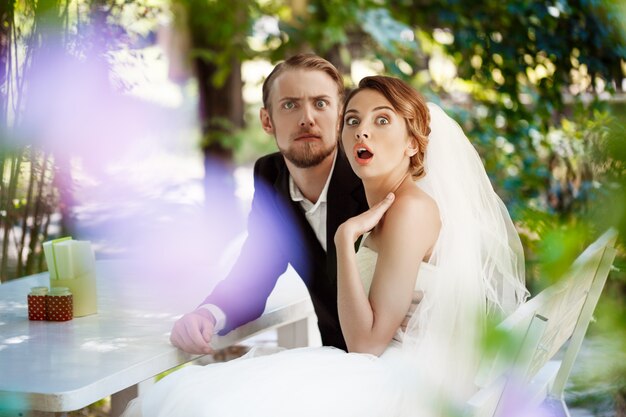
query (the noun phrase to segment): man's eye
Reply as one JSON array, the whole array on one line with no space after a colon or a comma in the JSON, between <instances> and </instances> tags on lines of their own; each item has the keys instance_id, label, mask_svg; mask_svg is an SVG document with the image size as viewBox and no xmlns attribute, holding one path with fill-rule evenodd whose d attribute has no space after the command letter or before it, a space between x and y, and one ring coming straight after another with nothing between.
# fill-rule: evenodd
<instances>
[{"instance_id":1,"label":"man's eye","mask_svg":"<svg viewBox=\"0 0 626 417\"><path fill-rule=\"evenodd\" d=\"M346 120L345 124L350 126L357 125L358 123L358 119L354 117L348 117Z\"/></svg>"},{"instance_id":2,"label":"man's eye","mask_svg":"<svg viewBox=\"0 0 626 417\"><path fill-rule=\"evenodd\" d=\"M329 104L324 100L318 100L315 105L319 108L324 108Z\"/></svg>"},{"instance_id":3,"label":"man's eye","mask_svg":"<svg viewBox=\"0 0 626 417\"><path fill-rule=\"evenodd\" d=\"M288 102L284 102L282 106L285 109L293 109L295 107L295 103L290 101L286 101Z\"/></svg>"},{"instance_id":4,"label":"man's eye","mask_svg":"<svg viewBox=\"0 0 626 417\"><path fill-rule=\"evenodd\" d=\"M379 124L383 124L381 125L389 124L389 120L385 117L381 116L377 118L376 121Z\"/></svg>"}]
</instances>

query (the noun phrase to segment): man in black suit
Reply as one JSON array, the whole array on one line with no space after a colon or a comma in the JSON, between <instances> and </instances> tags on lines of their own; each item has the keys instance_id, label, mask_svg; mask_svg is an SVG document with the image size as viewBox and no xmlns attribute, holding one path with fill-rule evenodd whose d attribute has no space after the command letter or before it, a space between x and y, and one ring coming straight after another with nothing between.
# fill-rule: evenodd
<instances>
[{"instance_id":1,"label":"man in black suit","mask_svg":"<svg viewBox=\"0 0 626 417\"><path fill-rule=\"evenodd\" d=\"M344 90L342 77L331 63L315 55L299 54L277 65L263 84L263 108L259 111L263 129L274 137L280 152L262 157L256 163L254 169L255 192L248 222L248 236L238 260L225 280L219 283L198 309L185 315L174 324L170 342L189 353L211 353L209 344L214 333L223 334L260 316L267 300L279 277L290 263L304 281L311 295L324 345L346 349L338 319L336 258L334 235L338 226L349 218L359 214L368 208L361 182L351 169L342 150L338 146L339 121Z\"/></svg>"}]
</instances>

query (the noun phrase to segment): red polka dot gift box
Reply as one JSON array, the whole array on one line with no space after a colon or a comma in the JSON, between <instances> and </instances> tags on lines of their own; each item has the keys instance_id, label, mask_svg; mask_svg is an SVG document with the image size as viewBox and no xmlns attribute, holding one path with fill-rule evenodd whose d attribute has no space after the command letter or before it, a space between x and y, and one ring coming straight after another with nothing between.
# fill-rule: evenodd
<instances>
[{"instance_id":1,"label":"red polka dot gift box","mask_svg":"<svg viewBox=\"0 0 626 417\"><path fill-rule=\"evenodd\" d=\"M52 287L49 294L47 295L46 306L46 315L48 321L67 321L73 319L73 297L68 288L66 287Z\"/></svg>"},{"instance_id":2,"label":"red polka dot gift box","mask_svg":"<svg viewBox=\"0 0 626 417\"><path fill-rule=\"evenodd\" d=\"M28 316L29 320L37 321L41 321L46 320L46 304L48 291L48 287L32 287L30 293L27 297L28 312Z\"/></svg>"}]
</instances>

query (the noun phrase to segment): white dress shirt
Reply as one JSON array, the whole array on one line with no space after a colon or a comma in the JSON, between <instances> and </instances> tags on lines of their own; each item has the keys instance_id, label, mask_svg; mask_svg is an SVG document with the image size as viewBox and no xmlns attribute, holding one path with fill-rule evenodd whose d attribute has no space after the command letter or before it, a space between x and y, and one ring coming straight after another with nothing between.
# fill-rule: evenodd
<instances>
[{"instance_id":1,"label":"white dress shirt","mask_svg":"<svg viewBox=\"0 0 626 417\"><path fill-rule=\"evenodd\" d=\"M303 209L307 220L324 250L327 251L327 244L326 240L327 236L326 228L327 214L327 197L330 179L334 170L336 159L336 155L325 184L316 203L315 204L305 198L296 185L292 177L289 175L289 190L292 201L298 202Z\"/></svg>"}]
</instances>

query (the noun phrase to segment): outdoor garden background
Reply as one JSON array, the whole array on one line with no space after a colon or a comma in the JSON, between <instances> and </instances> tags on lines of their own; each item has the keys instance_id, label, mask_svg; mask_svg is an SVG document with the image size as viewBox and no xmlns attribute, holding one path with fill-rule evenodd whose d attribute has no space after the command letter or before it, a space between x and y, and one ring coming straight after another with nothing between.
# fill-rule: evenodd
<instances>
[{"instance_id":1,"label":"outdoor garden background","mask_svg":"<svg viewBox=\"0 0 626 417\"><path fill-rule=\"evenodd\" d=\"M245 230L245 216L252 196L251 167L256 157L276 149L273 140L262 131L258 120L262 81L276 62L296 52L314 52L327 58L341 70L348 88L370 74L388 74L403 78L454 115L480 153L495 187L509 208L525 245L528 286L534 294L558 278L581 250L611 225L621 233L615 270L609 278L568 391L567 403L595 416L626 416L626 268L623 242L626 235L626 128L626 3L622 0L361 0L351 1L329 0L0 0L0 283L46 269L41 242L66 235L93 241L97 258L140 258L158 279L147 284L153 289L169 287L173 281L188 288L223 275L224 262ZM83 410L81 414L106 415L105 402Z\"/></svg>"}]
</instances>

